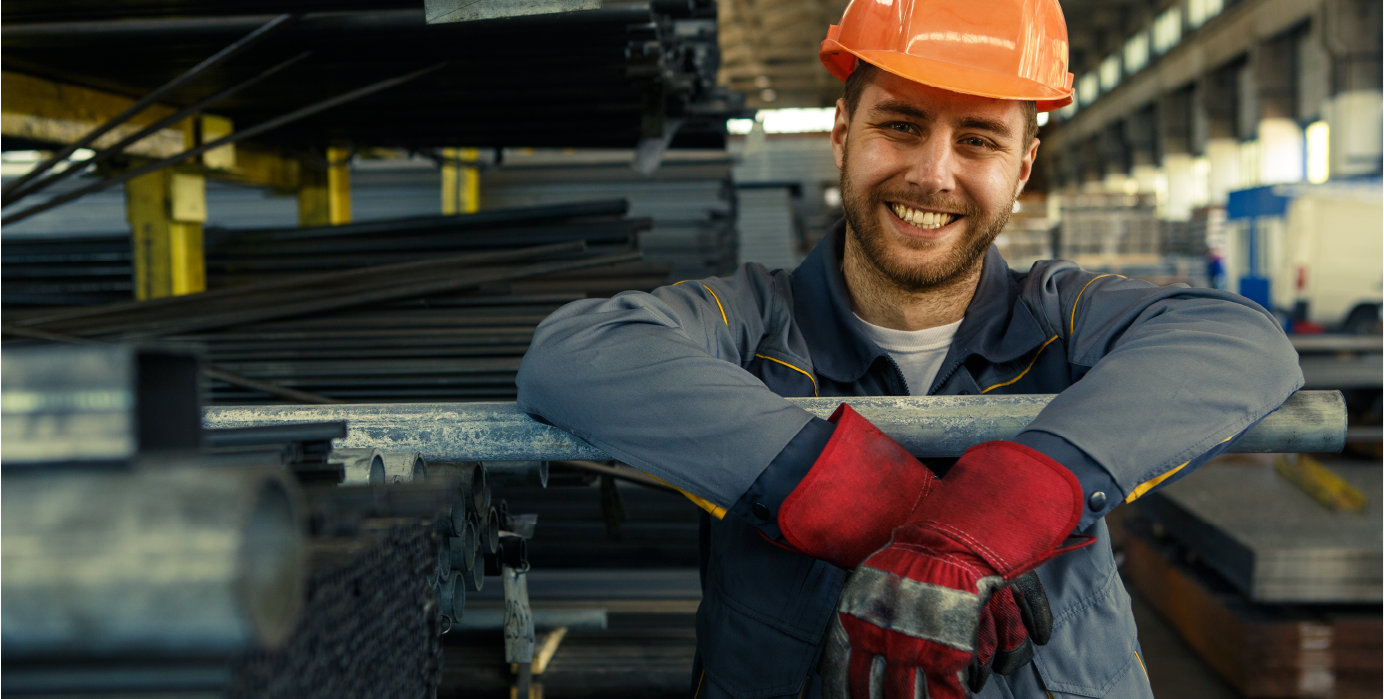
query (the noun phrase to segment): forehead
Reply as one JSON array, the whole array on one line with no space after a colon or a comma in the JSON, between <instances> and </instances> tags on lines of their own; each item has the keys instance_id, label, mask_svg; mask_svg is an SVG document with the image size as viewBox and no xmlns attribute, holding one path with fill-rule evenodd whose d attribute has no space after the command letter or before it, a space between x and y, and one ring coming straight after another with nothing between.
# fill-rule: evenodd
<instances>
[{"instance_id":1,"label":"forehead","mask_svg":"<svg viewBox=\"0 0 1384 699\"><path fill-rule=\"evenodd\" d=\"M874 76L861 92L860 102L856 109L868 114L874 112L898 111L900 107L909 107L933 120L947 122L957 122L977 117L987 121L1001 121L1013 126L1022 134L1024 117L1022 103L1015 100L1004 100L960 93L933 87L905 79L883 70L875 70Z\"/></svg>"}]
</instances>

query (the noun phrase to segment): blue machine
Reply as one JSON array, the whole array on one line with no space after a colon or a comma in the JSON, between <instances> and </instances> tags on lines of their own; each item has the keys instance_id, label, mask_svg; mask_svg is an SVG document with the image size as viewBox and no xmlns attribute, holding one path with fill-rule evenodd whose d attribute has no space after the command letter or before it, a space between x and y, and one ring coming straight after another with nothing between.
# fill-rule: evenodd
<instances>
[{"instance_id":1,"label":"blue machine","mask_svg":"<svg viewBox=\"0 0 1384 699\"><path fill-rule=\"evenodd\" d=\"M1280 217L1285 215L1290 197L1275 193L1276 186L1264 186L1230 192L1226 208L1227 221L1248 220L1248 265L1246 275L1240 278L1238 293L1272 311L1269 277L1264 276L1261 267L1262 243L1258 224L1260 218L1273 216Z\"/></svg>"}]
</instances>

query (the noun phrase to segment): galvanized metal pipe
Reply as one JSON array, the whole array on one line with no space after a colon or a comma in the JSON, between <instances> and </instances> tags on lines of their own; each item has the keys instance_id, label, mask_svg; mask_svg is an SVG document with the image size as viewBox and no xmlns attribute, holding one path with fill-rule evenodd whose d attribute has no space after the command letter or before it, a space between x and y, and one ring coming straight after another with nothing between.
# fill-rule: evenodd
<instances>
[{"instance_id":1,"label":"galvanized metal pipe","mask_svg":"<svg viewBox=\"0 0 1384 699\"><path fill-rule=\"evenodd\" d=\"M3 515L3 647L7 660L30 654L76 656L123 654L221 654L280 644L291 631L302 608L306 579L301 497L289 474L278 468L210 468L200 462L141 470L34 471L4 476Z\"/></svg>"},{"instance_id":2,"label":"galvanized metal pipe","mask_svg":"<svg viewBox=\"0 0 1384 699\"><path fill-rule=\"evenodd\" d=\"M613 458L581 439L558 428L535 421L511 402L481 403L354 404L346 405L229 406L204 408L204 424L208 429L317 421L348 421L349 433L341 445L354 447L371 445L390 450L418 450L429 461L607 460ZM801 398L789 399L824 419L844 401L911 452L920 457L956 457L970 447L986 441L1012 439L1053 399L1052 395ZM1343 396L1337 391L1299 391L1236 443L1231 451L1247 453L1339 452L1345 444L1346 414Z\"/></svg>"},{"instance_id":3,"label":"galvanized metal pipe","mask_svg":"<svg viewBox=\"0 0 1384 699\"><path fill-rule=\"evenodd\" d=\"M382 484L386 482L386 468L382 454L377 448L336 448L328 455L328 463L342 463L345 476L340 486L353 486Z\"/></svg>"},{"instance_id":4,"label":"galvanized metal pipe","mask_svg":"<svg viewBox=\"0 0 1384 699\"><path fill-rule=\"evenodd\" d=\"M381 453L385 475L385 482L392 484L425 480L427 476L427 464L418 451L410 451L402 452L389 451Z\"/></svg>"}]
</instances>

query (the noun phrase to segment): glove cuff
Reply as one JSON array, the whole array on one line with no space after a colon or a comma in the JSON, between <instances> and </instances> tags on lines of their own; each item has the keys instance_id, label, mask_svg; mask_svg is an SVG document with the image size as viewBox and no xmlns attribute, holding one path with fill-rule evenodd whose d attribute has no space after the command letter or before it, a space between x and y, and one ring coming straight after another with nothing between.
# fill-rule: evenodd
<instances>
[{"instance_id":1,"label":"glove cuff","mask_svg":"<svg viewBox=\"0 0 1384 699\"><path fill-rule=\"evenodd\" d=\"M1079 480L1065 467L1040 452L1013 442L995 441L973 446L959 459L935 493L921 509L917 518L922 528L938 533L971 550L1007 580L1031 570L1057 554L1094 543L1094 538L1074 546L1060 547L1081 521L1083 494Z\"/></svg>"},{"instance_id":2,"label":"glove cuff","mask_svg":"<svg viewBox=\"0 0 1384 699\"><path fill-rule=\"evenodd\" d=\"M932 472L896 443L843 402L828 420L836 425L833 435L808 473L784 501L777 521L784 539L797 550L845 569L853 569L869 555L888 543L893 529L909 520L919 503L928 496L936 479Z\"/></svg>"}]
</instances>

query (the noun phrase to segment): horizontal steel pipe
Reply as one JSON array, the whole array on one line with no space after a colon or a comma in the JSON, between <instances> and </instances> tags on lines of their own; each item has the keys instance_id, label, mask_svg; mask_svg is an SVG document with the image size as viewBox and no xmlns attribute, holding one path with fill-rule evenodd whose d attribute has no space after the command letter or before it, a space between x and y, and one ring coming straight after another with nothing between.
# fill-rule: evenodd
<instances>
[{"instance_id":1,"label":"horizontal steel pipe","mask_svg":"<svg viewBox=\"0 0 1384 699\"><path fill-rule=\"evenodd\" d=\"M3 535L0 545L3 568L3 651L7 660L28 655L83 657L125 654L222 654L281 644L293 627L302 608L306 579L301 496L286 472L276 468L209 468L202 462L132 471L47 471L3 478Z\"/></svg>"},{"instance_id":2,"label":"horizontal steel pipe","mask_svg":"<svg viewBox=\"0 0 1384 699\"><path fill-rule=\"evenodd\" d=\"M510 402L477 403L362 404L210 407L203 410L205 427L219 428L315 421L348 421L349 435L340 445L353 447L371 445L390 450L417 450L429 461L607 460L613 458L585 441L558 428L535 421ZM1014 438L1052 399L1053 395L1011 395L1003 396L967 396L800 398L789 399L824 419L842 402L846 402L918 457L954 457L981 442ZM1230 450L1243 453L1338 452L1345 446L1346 404L1338 391L1301 391L1264 419Z\"/></svg>"}]
</instances>

